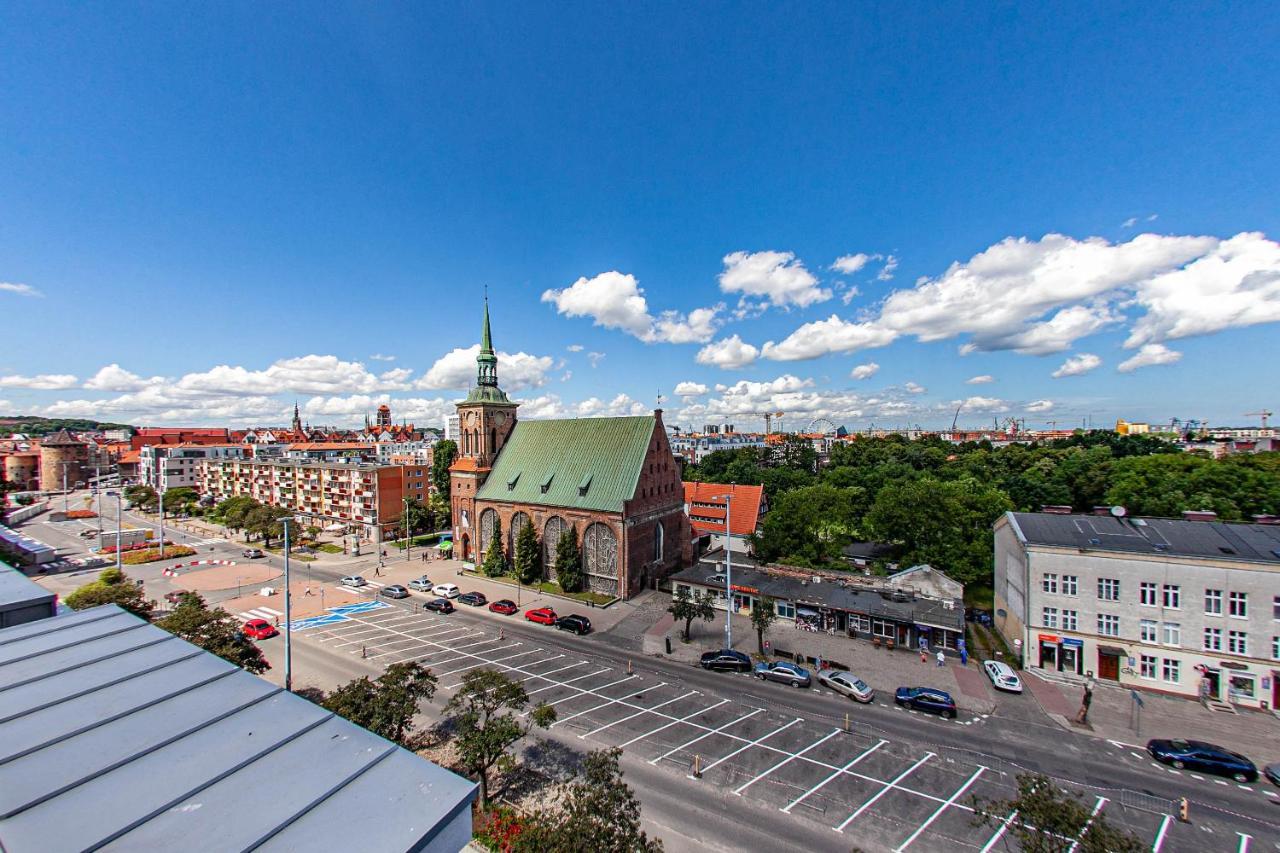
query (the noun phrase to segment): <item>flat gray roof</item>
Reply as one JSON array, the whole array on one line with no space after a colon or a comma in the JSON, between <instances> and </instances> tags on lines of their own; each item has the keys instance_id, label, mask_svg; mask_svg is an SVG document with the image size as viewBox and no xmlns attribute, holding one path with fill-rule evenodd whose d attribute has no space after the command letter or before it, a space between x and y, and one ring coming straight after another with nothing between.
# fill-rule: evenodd
<instances>
[{"instance_id":1,"label":"flat gray roof","mask_svg":"<svg viewBox=\"0 0 1280 853\"><path fill-rule=\"evenodd\" d=\"M55 598L55 594L26 577L21 571L0 560L0 611L20 608L51 601Z\"/></svg>"},{"instance_id":2,"label":"flat gray roof","mask_svg":"<svg viewBox=\"0 0 1280 853\"><path fill-rule=\"evenodd\" d=\"M1006 514L1023 540L1029 544L1095 550L1280 564L1280 525L1208 521L1147 517L1116 517L1109 515L1097 515L1011 512Z\"/></svg>"},{"instance_id":3,"label":"flat gray roof","mask_svg":"<svg viewBox=\"0 0 1280 853\"><path fill-rule=\"evenodd\" d=\"M214 851L261 849L407 851L458 848L445 837L452 821L462 815L468 828L477 785L111 605L0 630L0 847L8 852L99 849Z\"/></svg>"}]
</instances>

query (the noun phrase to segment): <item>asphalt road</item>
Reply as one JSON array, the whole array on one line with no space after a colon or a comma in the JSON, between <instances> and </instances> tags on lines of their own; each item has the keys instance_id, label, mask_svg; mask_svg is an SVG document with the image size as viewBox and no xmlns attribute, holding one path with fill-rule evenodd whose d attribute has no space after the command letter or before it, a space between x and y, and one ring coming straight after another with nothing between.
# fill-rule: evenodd
<instances>
[{"instance_id":1,"label":"asphalt road","mask_svg":"<svg viewBox=\"0 0 1280 853\"><path fill-rule=\"evenodd\" d=\"M436 714L465 670L488 665L523 681L535 698L555 704L561 719L548 734L550 741L577 752L612 744L623 748L625 777L641 796L646 824L672 849L989 850L1008 841L995 829L971 826L970 797L1010 797L1015 774L1030 769L1072 784L1088 804L1135 832L1155 850L1280 850L1280 804L1266 781L1244 786L1156 766L1137 748L1065 731L1045 718L1030 695L1009 698L987 719L964 716L955 722L903 711L882 697L865 707L822 689L801 690L617 650L606 635L580 637L465 607L446 617L410 611L402 602L380 602L383 606L294 633L294 683L328 686L374 672L397 660L419 659L439 675L442 687L428 715ZM35 519L27 531L69 553L82 553L94 543L75 534L94 522L48 523ZM166 525L168 538L196 546L203 559L238 559L243 545L191 535ZM295 571L329 582L353 571L371 575L376 556L336 566L295 563ZM157 597L174 587L157 563L129 569ZM1193 822L1180 824L1167 803L1188 797ZM282 641L278 637L263 644L281 677ZM60 576L48 585L74 588L88 577ZM134 525L155 522L126 514ZM282 559L271 554L265 560L282 567Z\"/></svg>"}]
</instances>

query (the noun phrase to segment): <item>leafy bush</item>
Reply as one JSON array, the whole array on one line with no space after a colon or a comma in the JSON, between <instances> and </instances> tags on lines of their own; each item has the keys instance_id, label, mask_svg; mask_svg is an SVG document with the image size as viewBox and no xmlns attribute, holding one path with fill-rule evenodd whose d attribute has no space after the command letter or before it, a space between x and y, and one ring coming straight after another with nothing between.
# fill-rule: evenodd
<instances>
[{"instance_id":1,"label":"leafy bush","mask_svg":"<svg viewBox=\"0 0 1280 853\"><path fill-rule=\"evenodd\" d=\"M191 556L197 553L193 547L177 545L179 546L166 546L163 558L158 548L150 548L143 550L130 551L122 555L121 562L128 565L137 565L152 562L163 559Z\"/></svg>"}]
</instances>

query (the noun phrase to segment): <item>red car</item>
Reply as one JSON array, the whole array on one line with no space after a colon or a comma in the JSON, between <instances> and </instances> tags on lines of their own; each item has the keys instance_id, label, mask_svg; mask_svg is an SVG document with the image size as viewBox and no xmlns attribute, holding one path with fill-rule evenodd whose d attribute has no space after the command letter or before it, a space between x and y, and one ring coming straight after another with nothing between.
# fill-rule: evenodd
<instances>
[{"instance_id":1,"label":"red car","mask_svg":"<svg viewBox=\"0 0 1280 853\"><path fill-rule=\"evenodd\" d=\"M511 615L517 612L518 609L515 603L507 599L503 599L492 602L489 606L488 610L504 615Z\"/></svg>"},{"instance_id":2,"label":"red car","mask_svg":"<svg viewBox=\"0 0 1280 853\"><path fill-rule=\"evenodd\" d=\"M539 608L526 611L525 616L526 620L545 625L554 625L558 617L552 608Z\"/></svg>"},{"instance_id":3,"label":"red car","mask_svg":"<svg viewBox=\"0 0 1280 853\"><path fill-rule=\"evenodd\" d=\"M276 636L280 633L273 625L264 619L259 618L246 622L242 628L242 633L247 637L257 640L261 640Z\"/></svg>"}]
</instances>

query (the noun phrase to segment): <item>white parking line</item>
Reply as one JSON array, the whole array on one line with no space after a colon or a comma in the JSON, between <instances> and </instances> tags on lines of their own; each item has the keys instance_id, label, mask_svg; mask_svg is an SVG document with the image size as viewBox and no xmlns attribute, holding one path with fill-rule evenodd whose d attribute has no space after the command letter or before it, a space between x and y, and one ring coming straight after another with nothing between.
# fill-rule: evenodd
<instances>
[{"instance_id":1,"label":"white parking line","mask_svg":"<svg viewBox=\"0 0 1280 853\"><path fill-rule=\"evenodd\" d=\"M409 660L418 660L423 661L429 666L436 666L457 661L467 657L471 657L470 653L463 652L453 657L448 657L442 660L434 661L426 661L426 659L437 652L433 652L423 655L415 655L411 654L404 658L395 662L403 662ZM502 646L487 650L491 653L506 650L524 645L520 642L516 642L505 646ZM486 644L492 642L492 640L487 640L480 643L467 644L470 646Z\"/></svg>"},{"instance_id":2,"label":"white parking line","mask_svg":"<svg viewBox=\"0 0 1280 853\"><path fill-rule=\"evenodd\" d=\"M578 698L584 695L599 695L596 691L601 691L625 682L638 678L639 676L633 674L625 677L617 681L588 690L584 690L581 688L569 688L578 692L575 695L562 697L546 704L550 706L553 706L562 702ZM527 716L533 709L529 709L522 713L521 716ZM536 693L540 691L532 691Z\"/></svg>"},{"instance_id":3,"label":"white parking line","mask_svg":"<svg viewBox=\"0 0 1280 853\"><path fill-rule=\"evenodd\" d=\"M541 692L561 686L566 686L574 682L589 678L609 671L608 666L592 673L574 678L566 681L554 681L550 684L544 687L531 691L526 694L531 696ZM570 688L582 692L580 688Z\"/></svg>"},{"instance_id":4,"label":"white parking line","mask_svg":"<svg viewBox=\"0 0 1280 853\"><path fill-rule=\"evenodd\" d=\"M490 663L498 663L520 657L538 653L542 651L541 649L531 649L525 651L491 661ZM463 672L468 670L485 666L485 663L471 664L467 666L437 674L438 678ZM552 660L563 657L565 655L558 655L549 660Z\"/></svg>"},{"instance_id":5,"label":"white parking line","mask_svg":"<svg viewBox=\"0 0 1280 853\"><path fill-rule=\"evenodd\" d=\"M833 729L830 733L799 752L788 756L781 761L773 765L750 780L733 790L733 794L741 796L743 791L756 782L770 775L776 770L820 745L841 732L841 729Z\"/></svg>"},{"instance_id":6,"label":"white parking line","mask_svg":"<svg viewBox=\"0 0 1280 853\"><path fill-rule=\"evenodd\" d=\"M498 638L487 637L472 642L414 654L410 653L404 660L414 659L426 662L431 665L438 665L451 662L475 655L459 650L500 642ZM454 654L455 656L432 661L426 660L437 654ZM521 645L520 641L510 645L498 647L487 651L494 652ZM471 637L460 637L455 639L471 639Z\"/></svg>"},{"instance_id":7,"label":"white parking line","mask_svg":"<svg viewBox=\"0 0 1280 853\"><path fill-rule=\"evenodd\" d=\"M951 795L946 802L942 803L930 816L927 820L923 823L896 849L894 853L900 853L912 843L930 826L932 822L957 800L986 770L986 766L978 765L977 770L966 780L964 784Z\"/></svg>"},{"instance_id":8,"label":"white parking line","mask_svg":"<svg viewBox=\"0 0 1280 853\"><path fill-rule=\"evenodd\" d=\"M846 772L866 757L889 742L882 739L842 767L836 770L823 780L809 789L780 810L790 814L790 810L838 776Z\"/></svg>"},{"instance_id":9,"label":"white parking line","mask_svg":"<svg viewBox=\"0 0 1280 853\"><path fill-rule=\"evenodd\" d=\"M1252 836L1237 832L1240 838L1238 849L1238 853L1246 853L1249 849L1250 843Z\"/></svg>"},{"instance_id":10,"label":"white parking line","mask_svg":"<svg viewBox=\"0 0 1280 853\"><path fill-rule=\"evenodd\" d=\"M660 756L650 761L650 765L655 765L672 754L695 744L706 738L718 733L765 710L763 709L755 709L749 713L717 728L706 732L698 737L672 749Z\"/></svg>"},{"instance_id":11,"label":"white parking line","mask_svg":"<svg viewBox=\"0 0 1280 853\"><path fill-rule=\"evenodd\" d=\"M574 714L556 721L551 727L564 723L575 718L601 709L625 700L629 697L620 697L617 699L610 699L601 704ZM662 682L646 688L634 694L630 694L630 698L635 699L645 692L665 686L668 682Z\"/></svg>"},{"instance_id":12,"label":"white parking line","mask_svg":"<svg viewBox=\"0 0 1280 853\"><path fill-rule=\"evenodd\" d=\"M890 790L896 787L899 782L931 758L936 754L928 751L921 759L897 776L891 783L881 783L883 786L880 791L862 804L857 810L838 826L833 828L835 831L843 833L846 826L858 817L867 809L876 802Z\"/></svg>"},{"instance_id":13,"label":"white parking line","mask_svg":"<svg viewBox=\"0 0 1280 853\"><path fill-rule=\"evenodd\" d=\"M1069 849L1069 853L1074 853L1079 845L1081 839L1088 831L1091 824L1107 803L1109 799L1102 797L1098 797L1094 808L1079 835L1073 842Z\"/></svg>"},{"instance_id":14,"label":"white parking line","mask_svg":"<svg viewBox=\"0 0 1280 853\"><path fill-rule=\"evenodd\" d=\"M702 769L703 774L708 772L715 767L746 750L761 743L776 734L789 728L796 723L802 722L802 718L794 718L790 722L753 741L747 743L737 749L713 762ZM696 778L691 775L689 778Z\"/></svg>"},{"instance_id":15,"label":"white parking line","mask_svg":"<svg viewBox=\"0 0 1280 853\"><path fill-rule=\"evenodd\" d=\"M708 712L728 703L729 699L723 699L716 703L706 708L694 712L682 718L674 719L654 729L637 736L619 745L619 748L624 748L651 735L656 734L666 729L687 721L695 717ZM643 713L650 713L650 711L656 709L646 709Z\"/></svg>"},{"instance_id":16,"label":"white parking line","mask_svg":"<svg viewBox=\"0 0 1280 853\"><path fill-rule=\"evenodd\" d=\"M1168 827L1172 819L1172 815L1164 815L1152 847L1152 853L1159 853L1163 844Z\"/></svg>"},{"instance_id":17,"label":"white parking line","mask_svg":"<svg viewBox=\"0 0 1280 853\"><path fill-rule=\"evenodd\" d=\"M996 845L1007 830L1012 821L1016 819L1019 813L1016 809L1002 821L998 830L981 850L980 853L988 853Z\"/></svg>"},{"instance_id":18,"label":"white parking line","mask_svg":"<svg viewBox=\"0 0 1280 853\"><path fill-rule=\"evenodd\" d=\"M522 684L526 683L536 678L551 681L547 676L563 671L569 670L581 666L586 665L588 661L579 661L568 665L551 670L541 675L523 679L516 679ZM452 684L443 685L441 689L452 690L460 687L463 682L459 681ZM500 670L519 670L518 666L502 665L497 668ZM538 663L546 662L555 659L551 658L546 661L539 661ZM483 662L480 666L485 666Z\"/></svg>"},{"instance_id":19,"label":"white parking line","mask_svg":"<svg viewBox=\"0 0 1280 853\"><path fill-rule=\"evenodd\" d=\"M664 702L651 708L636 712L628 716L604 725L583 734L579 735L579 739L584 739L589 736L594 735L611 727L651 712L689 697L697 694L699 692L695 690Z\"/></svg>"}]
</instances>

